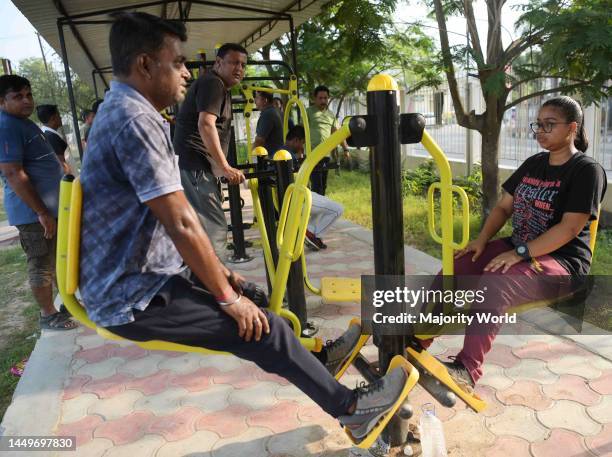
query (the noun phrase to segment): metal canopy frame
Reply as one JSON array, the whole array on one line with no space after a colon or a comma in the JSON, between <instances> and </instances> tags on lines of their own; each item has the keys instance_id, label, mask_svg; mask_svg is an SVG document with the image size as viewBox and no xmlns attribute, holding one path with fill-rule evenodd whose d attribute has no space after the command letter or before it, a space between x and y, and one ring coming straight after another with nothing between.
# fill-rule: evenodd
<instances>
[{"instance_id":1,"label":"metal canopy frame","mask_svg":"<svg viewBox=\"0 0 612 457\"><path fill-rule=\"evenodd\" d=\"M174 3L178 5L179 19L182 23L196 22L223 22L246 21L268 21L265 25L242 40L242 43L254 42L257 34L262 35L262 30L267 27L270 31L275 21L288 21L291 46L292 50L292 63L293 71L297 76L297 57L296 53L297 45L293 17L288 11L297 4L300 11L302 9L301 0L296 1L283 12L278 12L265 9L246 6L235 5L206 0L159 0L110 8L83 13L69 15L60 0L53 0L55 7L63 16L57 19L57 26L70 104L73 120L73 127L78 151L81 159L83 154L76 104L72 82L64 32L64 27L68 26L76 40L94 68L92 74L94 89L97 94L96 74L101 79L105 87L110 87L104 75L113 71L110 67L99 67L76 27L78 25L88 25L109 24L114 21L107 19L91 19L100 16L125 11L130 11L157 6L162 6L162 15L165 16L169 4ZM239 12L243 12L262 15L260 16L252 16L248 15L236 17L194 18L189 17L192 4L216 7Z\"/></svg>"}]
</instances>

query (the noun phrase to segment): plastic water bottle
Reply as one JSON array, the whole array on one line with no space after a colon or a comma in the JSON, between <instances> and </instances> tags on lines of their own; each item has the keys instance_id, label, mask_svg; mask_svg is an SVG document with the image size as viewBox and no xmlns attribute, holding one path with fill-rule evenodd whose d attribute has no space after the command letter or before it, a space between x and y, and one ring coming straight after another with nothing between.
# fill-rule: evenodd
<instances>
[{"instance_id":1,"label":"plastic water bottle","mask_svg":"<svg viewBox=\"0 0 612 457\"><path fill-rule=\"evenodd\" d=\"M427 403L422 406L423 415L422 413L419 424L420 428L420 438L422 450L422 457L447 457L447 452L442 422L436 417L434 404Z\"/></svg>"}]
</instances>

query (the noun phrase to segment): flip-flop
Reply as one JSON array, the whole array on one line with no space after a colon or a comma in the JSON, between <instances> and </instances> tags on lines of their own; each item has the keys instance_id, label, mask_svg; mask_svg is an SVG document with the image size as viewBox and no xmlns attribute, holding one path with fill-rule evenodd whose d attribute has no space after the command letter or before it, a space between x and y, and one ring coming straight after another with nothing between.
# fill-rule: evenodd
<instances>
[{"instance_id":1,"label":"flip-flop","mask_svg":"<svg viewBox=\"0 0 612 457\"><path fill-rule=\"evenodd\" d=\"M77 323L65 314L60 312L55 313L47 316L40 316L39 321L41 329L54 330L70 330L74 329L78 327L78 323Z\"/></svg>"}]
</instances>

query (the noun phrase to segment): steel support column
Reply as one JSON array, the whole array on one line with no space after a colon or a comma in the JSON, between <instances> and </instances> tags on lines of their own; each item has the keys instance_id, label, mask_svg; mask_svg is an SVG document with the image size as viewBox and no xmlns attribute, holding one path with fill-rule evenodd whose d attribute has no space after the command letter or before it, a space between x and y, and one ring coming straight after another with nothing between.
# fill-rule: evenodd
<instances>
[{"instance_id":1,"label":"steel support column","mask_svg":"<svg viewBox=\"0 0 612 457\"><path fill-rule=\"evenodd\" d=\"M367 100L367 115L375 115L378 133L376 145L371 148L371 178L372 200L373 240L376 275L391 275L404 276L405 272L403 230L403 212L401 186L401 159L400 152L398 86L392 76L380 74L374 77L368 85ZM379 350L380 373L385 373L392 358L396 355L405 356L406 337L402 336L379 336L375 341ZM389 423L383 433L384 440L392 446L403 444L407 431L407 423L396 416Z\"/></svg>"}]
</instances>

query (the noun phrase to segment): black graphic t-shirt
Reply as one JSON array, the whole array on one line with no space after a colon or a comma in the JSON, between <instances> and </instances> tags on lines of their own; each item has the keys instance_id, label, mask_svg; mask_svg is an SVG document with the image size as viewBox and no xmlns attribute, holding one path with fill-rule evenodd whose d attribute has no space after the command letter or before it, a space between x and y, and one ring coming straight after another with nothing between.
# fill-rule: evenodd
<instances>
[{"instance_id":1,"label":"black graphic t-shirt","mask_svg":"<svg viewBox=\"0 0 612 457\"><path fill-rule=\"evenodd\" d=\"M596 161L582 153L577 153L565 163L561 165L549 165L549 152L541 152L527 159L510 177L501 187L514 197L512 223L513 227L512 244L524 243L533 240L560 222L564 213L569 212L590 214L589 221L596 219L599 207L606 190L607 182L604 170ZM592 255L589 247L590 231L588 222L578 236L550 254L556 260L572 275L585 275L589 272Z\"/></svg>"}]
</instances>

